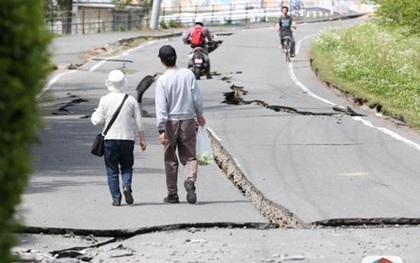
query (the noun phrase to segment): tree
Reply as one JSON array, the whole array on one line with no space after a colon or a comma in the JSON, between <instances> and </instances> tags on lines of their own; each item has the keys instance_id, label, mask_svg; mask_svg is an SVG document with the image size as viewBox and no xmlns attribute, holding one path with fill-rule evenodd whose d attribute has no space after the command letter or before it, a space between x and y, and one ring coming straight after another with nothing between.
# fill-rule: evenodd
<instances>
[{"instance_id":1,"label":"tree","mask_svg":"<svg viewBox=\"0 0 420 263\"><path fill-rule=\"evenodd\" d=\"M112 0L113 5L114 3L115 9L123 9L127 6L131 5L133 1L131 0Z\"/></svg>"},{"instance_id":2,"label":"tree","mask_svg":"<svg viewBox=\"0 0 420 263\"><path fill-rule=\"evenodd\" d=\"M45 29L42 6L39 0L8 0L3 2L0 11L0 78L2 86L0 90L0 263L15 262L10 251L17 241L16 234L19 224L16 214L16 208L21 200L21 195L26 188L31 170L31 163L30 148L36 140L36 132L40 125L40 116L37 106L36 97L42 88L48 72L47 65L49 65L48 45L51 38Z\"/></svg>"},{"instance_id":3,"label":"tree","mask_svg":"<svg viewBox=\"0 0 420 263\"><path fill-rule=\"evenodd\" d=\"M408 27L410 33L414 33L416 34L420 33L420 1L408 0L373 0L378 6L376 13L381 19L383 23L389 26L394 27Z\"/></svg>"},{"instance_id":4,"label":"tree","mask_svg":"<svg viewBox=\"0 0 420 263\"><path fill-rule=\"evenodd\" d=\"M43 0L42 2L45 13L48 13L52 11L56 11L55 10L57 7L56 1L54 0Z\"/></svg>"},{"instance_id":5,"label":"tree","mask_svg":"<svg viewBox=\"0 0 420 263\"><path fill-rule=\"evenodd\" d=\"M73 0L42 0L43 2L43 6L45 15L52 23L59 19L61 19L61 20L63 27L63 34L71 34L72 20L72 10Z\"/></svg>"},{"instance_id":6,"label":"tree","mask_svg":"<svg viewBox=\"0 0 420 263\"><path fill-rule=\"evenodd\" d=\"M62 12L63 16L62 15L63 29L63 33L66 34L71 34L72 20L72 0L57 0L58 5L62 8Z\"/></svg>"}]
</instances>

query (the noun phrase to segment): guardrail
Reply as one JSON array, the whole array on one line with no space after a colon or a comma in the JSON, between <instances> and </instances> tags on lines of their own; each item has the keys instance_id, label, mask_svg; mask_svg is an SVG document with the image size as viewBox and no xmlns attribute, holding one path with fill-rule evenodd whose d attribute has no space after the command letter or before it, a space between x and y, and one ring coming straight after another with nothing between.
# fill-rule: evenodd
<instances>
[{"instance_id":1,"label":"guardrail","mask_svg":"<svg viewBox=\"0 0 420 263\"><path fill-rule=\"evenodd\" d=\"M214 5L205 7L201 6L189 6L163 7L161 11L160 22L161 25L176 25L181 26L193 24L195 18L198 14L202 15L205 19L206 24L214 25L217 24L231 24L261 22L267 22L270 20L277 20L281 12L282 3L264 2L257 5L245 4ZM359 0L315 0L310 1L298 0L290 1L287 4L292 15L298 20L303 20L308 18L331 17L337 17L372 12L375 6L374 4L367 4L363 3Z\"/></svg>"},{"instance_id":2,"label":"guardrail","mask_svg":"<svg viewBox=\"0 0 420 263\"><path fill-rule=\"evenodd\" d=\"M56 34L86 34L117 31L142 30L149 27L150 19L150 10L147 8L142 8L136 7L116 10L112 5L87 5L79 5L73 12L53 12L46 14L46 19L47 29ZM280 14L283 1L268 0L264 1L260 0L257 4L240 3L242 4L231 4L217 4L202 6L197 5L193 6L182 6L162 7L159 20L160 28L177 27L183 27L192 25L198 13L204 16L206 25L243 24L247 23L276 21ZM298 20L346 16L361 13L373 12L375 6L372 4L364 4L359 0L288 0L287 4L290 8L290 13Z\"/></svg>"}]
</instances>

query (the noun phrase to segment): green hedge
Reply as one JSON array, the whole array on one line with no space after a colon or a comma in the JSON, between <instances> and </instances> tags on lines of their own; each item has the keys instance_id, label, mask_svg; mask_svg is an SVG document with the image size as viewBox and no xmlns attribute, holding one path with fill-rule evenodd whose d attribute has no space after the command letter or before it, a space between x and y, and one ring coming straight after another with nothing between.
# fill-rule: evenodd
<instances>
[{"instance_id":1,"label":"green hedge","mask_svg":"<svg viewBox=\"0 0 420 263\"><path fill-rule=\"evenodd\" d=\"M311 53L313 64L318 70L320 78L361 99L373 107L379 106L381 111L385 114L402 120L411 127L420 129L420 73L420 35L405 35L406 31L402 28L393 30L371 21L346 29L332 28L316 38L312 46Z\"/></svg>"},{"instance_id":2,"label":"green hedge","mask_svg":"<svg viewBox=\"0 0 420 263\"><path fill-rule=\"evenodd\" d=\"M46 77L48 73L49 57L47 50L51 37L45 30L42 1L38 0L9 0L2 2L0 10L0 82L1 86L0 93L0 262L5 263L13 261L10 250L17 242L16 232L19 226L16 215L17 206L21 200L21 195L27 185L31 169L31 157L30 149L36 138L36 132L40 125L40 115L37 107L36 96L42 88Z\"/></svg>"},{"instance_id":3,"label":"green hedge","mask_svg":"<svg viewBox=\"0 0 420 263\"><path fill-rule=\"evenodd\" d=\"M391 27L408 27L409 30L408 33L416 34L420 33L420 0L374 0L379 5L375 13L381 18L382 22L387 25Z\"/></svg>"}]
</instances>

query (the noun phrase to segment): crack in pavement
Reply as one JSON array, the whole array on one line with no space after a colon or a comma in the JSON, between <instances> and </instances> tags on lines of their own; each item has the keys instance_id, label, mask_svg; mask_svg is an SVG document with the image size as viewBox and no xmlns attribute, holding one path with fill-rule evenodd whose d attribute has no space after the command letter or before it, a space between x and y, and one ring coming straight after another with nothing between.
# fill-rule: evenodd
<instances>
[{"instance_id":1,"label":"crack in pavement","mask_svg":"<svg viewBox=\"0 0 420 263\"><path fill-rule=\"evenodd\" d=\"M249 180L240 169L232 157L224 148L220 141L216 139L216 137L211 130L209 136L212 143L213 153L215 157L215 162L227 177L242 194L249 199L265 218L278 227L284 228L288 227L295 228L305 228L310 226L304 222L289 210L279 204L272 201L265 197L263 193L256 188Z\"/></svg>"},{"instance_id":2,"label":"crack in pavement","mask_svg":"<svg viewBox=\"0 0 420 263\"><path fill-rule=\"evenodd\" d=\"M326 228L343 227L347 228L354 227L389 227L397 225L420 225L420 219L414 218L357 218L331 219L307 223L302 221L299 217L283 206L270 200L252 184L235 162L234 158L226 151L220 141L218 141L215 135L210 130L209 134L212 144L216 163L226 176L243 195L248 198L253 205L260 211L261 215L269 221L269 223L234 223L226 222L177 224L131 229L98 230L92 229L79 229L44 227L25 227L21 233L31 234L58 235L65 235L71 233L72 235L85 236L109 237L112 239L86 246L79 246L48 252L57 258L75 258L85 261L90 261L89 257L78 252L90 248L99 248L138 235L156 232L198 228L239 228L260 229L283 228ZM330 116L338 114L346 114L350 116L363 116L353 111L351 108L337 105L332 108L335 112L320 112L300 111L292 107L288 107L279 105L271 105L261 100L245 101L242 96L248 94L242 87L231 85L232 92L224 93L225 99L225 103L238 105L255 103L271 110L278 112L286 112L301 115L315 115ZM158 74L148 75L141 80L136 89L137 93L137 100L141 105L143 93L153 84ZM75 104L88 101L81 99L73 99L58 109L65 112L66 108ZM230 78L226 76L223 80L230 83ZM337 145L335 144L321 144L324 145ZM353 145L351 144L338 144L341 145ZM307 144L310 145L320 145L318 144ZM238 75L243 72L237 72Z\"/></svg>"},{"instance_id":3,"label":"crack in pavement","mask_svg":"<svg viewBox=\"0 0 420 263\"><path fill-rule=\"evenodd\" d=\"M62 112L68 112L72 113L66 108L73 106L74 106L83 102L88 102L88 100L80 98L76 98L78 99L73 99L63 104L65 105L58 107L57 111L56 111L51 114L55 115L59 115L61 111Z\"/></svg>"},{"instance_id":4,"label":"crack in pavement","mask_svg":"<svg viewBox=\"0 0 420 263\"><path fill-rule=\"evenodd\" d=\"M217 139L213 132L208 132L211 140L216 163L228 178L241 192L246 197L260 210L261 214L271 222L281 227L303 228L324 227L357 227L361 226L366 227L391 227L397 225L420 225L420 218L338 218L318 221L310 223L303 222L298 216L294 214L286 208L277 203L275 203L265 197L263 193L256 188L243 173L228 152L224 149L222 144ZM336 105L331 108L336 112L319 112L300 111L294 108L276 105L271 105L261 100L245 101L243 98L248 92L239 86L232 85L230 88L234 91L223 93L226 99L222 103L241 105L256 103L274 111L280 111L303 115L317 115L330 116L338 114L345 114L351 116L365 116L357 113L349 107ZM354 145L356 144L304 144L307 145L336 145L341 146ZM222 80L230 80L228 77Z\"/></svg>"},{"instance_id":5,"label":"crack in pavement","mask_svg":"<svg viewBox=\"0 0 420 263\"><path fill-rule=\"evenodd\" d=\"M409 226L416 226L420 225L420 218L407 218L401 217L403 218L344 218L330 219L313 222L312 224L317 226L330 227L356 227L360 226L365 227L385 227L400 226L404 225Z\"/></svg>"},{"instance_id":6,"label":"crack in pavement","mask_svg":"<svg viewBox=\"0 0 420 263\"><path fill-rule=\"evenodd\" d=\"M241 86L232 85L230 88L234 91L230 92L223 92L225 99L222 103L238 105L247 105L255 103L268 109L270 109L276 112L284 112L289 113L306 116L331 116L335 115L344 114L351 116L366 116L361 114L357 113L349 107L342 106L336 105L332 107L333 112L322 112L302 111L295 108L286 106L278 105L270 105L264 101L258 99L247 101L243 99L243 96L249 93ZM228 80L228 78L223 78L224 81ZM229 81L226 82L230 83Z\"/></svg>"},{"instance_id":7,"label":"crack in pavement","mask_svg":"<svg viewBox=\"0 0 420 263\"><path fill-rule=\"evenodd\" d=\"M196 228L239 228L262 229L276 228L277 224L267 223L245 222L246 223L224 222L212 222L208 223L185 223L147 227L143 227L128 229L79 229L67 228L45 227L40 227L28 226L24 227L20 233L32 234L59 235L64 235L68 234L80 236L87 236L92 235L98 237L109 237L123 239L132 237L137 235L163 231L169 231L185 229Z\"/></svg>"},{"instance_id":8,"label":"crack in pavement","mask_svg":"<svg viewBox=\"0 0 420 263\"><path fill-rule=\"evenodd\" d=\"M96 241L96 237L110 237L111 239L84 246L76 246L47 252L53 259L64 258L71 258L83 261L84 262L90 262L97 253L93 253L90 257L89 253L85 253L86 250L91 249L98 249L115 243L117 245L108 249L111 250L124 249L120 243L120 242L138 235L159 232L181 230L187 230L194 233L197 229L208 229L212 228L221 229L257 229L264 230L277 228L277 225L269 223L260 223L250 222L246 223L218 222L214 222L212 223L190 223L166 225L140 228L134 229L121 229L107 230L59 228L49 227L32 227L30 226L24 227L20 233L25 234L60 235L63 237L82 237L82 238ZM32 256L26 262L38 262L35 258L37 251L34 251Z\"/></svg>"}]
</instances>

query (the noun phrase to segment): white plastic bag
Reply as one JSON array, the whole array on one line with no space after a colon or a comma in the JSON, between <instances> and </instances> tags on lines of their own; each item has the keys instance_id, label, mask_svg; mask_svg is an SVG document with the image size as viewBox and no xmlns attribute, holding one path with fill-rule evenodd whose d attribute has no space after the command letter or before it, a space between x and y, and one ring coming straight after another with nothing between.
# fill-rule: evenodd
<instances>
[{"instance_id":1,"label":"white plastic bag","mask_svg":"<svg viewBox=\"0 0 420 263\"><path fill-rule=\"evenodd\" d=\"M201 165L207 165L211 164L214 160L214 157L213 152L211 147L211 143L206 129L205 126L200 126L198 127L197 136L196 151L198 164Z\"/></svg>"}]
</instances>

